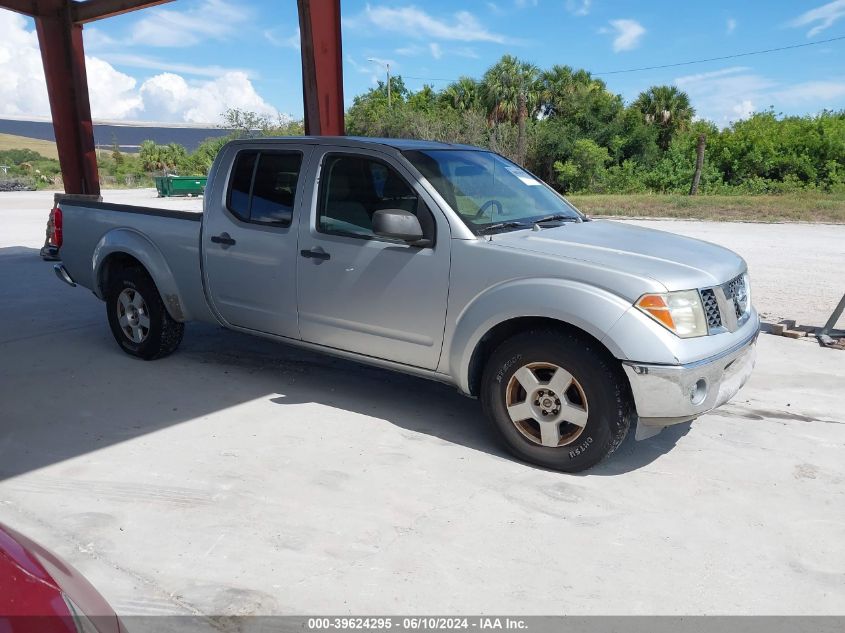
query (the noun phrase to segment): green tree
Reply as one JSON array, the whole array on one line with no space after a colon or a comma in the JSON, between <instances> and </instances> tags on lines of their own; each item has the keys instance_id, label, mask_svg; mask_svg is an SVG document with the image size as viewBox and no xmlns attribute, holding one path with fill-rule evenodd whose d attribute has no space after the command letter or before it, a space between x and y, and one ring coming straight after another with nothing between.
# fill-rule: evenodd
<instances>
[{"instance_id":1,"label":"green tree","mask_svg":"<svg viewBox=\"0 0 845 633\"><path fill-rule=\"evenodd\" d=\"M539 104L540 87L538 82L539 70L536 66L505 54L497 63L486 71L482 79L482 97L487 109L491 122L495 124L504 121L516 123L518 131L517 150L517 160L521 165L525 165L527 152L527 120L537 112Z\"/></svg>"},{"instance_id":2,"label":"green tree","mask_svg":"<svg viewBox=\"0 0 845 633\"><path fill-rule=\"evenodd\" d=\"M461 111L474 110L481 107L481 101L479 91L479 84L474 79L463 76L457 81L450 84L440 93L440 101L448 107Z\"/></svg>"},{"instance_id":3,"label":"green tree","mask_svg":"<svg viewBox=\"0 0 845 633\"><path fill-rule=\"evenodd\" d=\"M676 131L684 131L688 129L695 112L686 93L673 86L662 85L652 87L640 94L632 105L642 113L647 123L657 126L659 130L659 145L663 150L667 150Z\"/></svg>"},{"instance_id":4,"label":"green tree","mask_svg":"<svg viewBox=\"0 0 845 633\"><path fill-rule=\"evenodd\" d=\"M554 167L560 183L566 191L578 191L592 188L601 180L611 159L607 148L600 146L590 139L580 139L574 143L571 158L565 162L556 162Z\"/></svg>"}]
</instances>

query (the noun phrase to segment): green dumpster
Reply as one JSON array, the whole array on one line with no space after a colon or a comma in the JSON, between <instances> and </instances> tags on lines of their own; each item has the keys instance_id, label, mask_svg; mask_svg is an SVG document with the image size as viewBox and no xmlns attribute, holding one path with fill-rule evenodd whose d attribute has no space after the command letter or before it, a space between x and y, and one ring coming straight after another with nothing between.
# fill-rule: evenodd
<instances>
[{"instance_id":1,"label":"green dumpster","mask_svg":"<svg viewBox=\"0 0 845 633\"><path fill-rule=\"evenodd\" d=\"M207 177L201 176L163 176L155 178L156 187L159 197L186 196L196 196L203 195L207 182Z\"/></svg>"},{"instance_id":2,"label":"green dumpster","mask_svg":"<svg viewBox=\"0 0 845 633\"><path fill-rule=\"evenodd\" d=\"M157 176L155 179L155 183L158 195L158 197L170 197L169 178L161 176Z\"/></svg>"}]
</instances>

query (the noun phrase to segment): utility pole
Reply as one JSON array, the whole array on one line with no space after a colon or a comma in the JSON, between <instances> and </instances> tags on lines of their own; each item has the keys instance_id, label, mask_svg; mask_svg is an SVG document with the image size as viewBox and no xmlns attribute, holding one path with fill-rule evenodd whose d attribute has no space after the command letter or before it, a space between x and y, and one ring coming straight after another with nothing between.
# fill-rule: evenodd
<instances>
[{"instance_id":1,"label":"utility pole","mask_svg":"<svg viewBox=\"0 0 845 633\"><path fill-rule=\"evenodd\" d=\"M390 66L389 62L385 63L375 58L368 58L368 61L375 63L385 68L386 72L387 81L386 85L387 87L387 91L388 107L392 109L392 102L390 74Z\"/></svg>"}]
</instances>

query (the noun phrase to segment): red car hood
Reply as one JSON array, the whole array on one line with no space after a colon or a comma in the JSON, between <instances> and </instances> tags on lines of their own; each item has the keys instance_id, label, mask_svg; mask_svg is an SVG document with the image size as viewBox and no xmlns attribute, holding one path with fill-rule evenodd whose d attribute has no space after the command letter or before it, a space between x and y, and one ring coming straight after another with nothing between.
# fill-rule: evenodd
<instances>
[{"instance_id":1,"label":"red car hood","mask_svg":"<svg viewBox=\"0 0 845 633\"><path fill-rule=\"evenodd\" d=\"M0 523L0 615L12 618L12 633L31 631L77 632L69 610L61 594L67 595L85 616L95 619L96 626L101 633L120 633L120 628L116 614L94 587L75 569L48 550ZM49 620L35 620L37 616L48 616Z\"/></svg>"}]
</instances>

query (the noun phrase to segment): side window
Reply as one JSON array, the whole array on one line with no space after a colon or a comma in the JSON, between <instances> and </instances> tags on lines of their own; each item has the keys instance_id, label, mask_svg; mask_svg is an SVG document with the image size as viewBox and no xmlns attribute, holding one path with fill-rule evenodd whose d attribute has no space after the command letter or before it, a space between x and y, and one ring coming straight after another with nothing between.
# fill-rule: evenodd
<instances>
[{"instance_id":1,"label":"side window","mask_svg":"<svg viewBox=\"0 0 845 633\"><path fill-rule=\"evenodd\" d=\"M372 217L376 210L394 208L402 209L418 215L424 234L432 240L434 232L434 220L428 210L405 180L392 168L380 161L362 156L344 155L329 155L325 158L322 170L317 226L319 232L356 236L367 239L375 237L372 228Z\"/></svg>"},{"instance_id":2,"label":"side window","mask_svg":"<svg viewBox=\"0 0 845 633\"><path fill-rule=\"evenodd\" d=\"M244 151L237 154L231 178L228 205L230 212L242 221L249 221L250 197L253 177L258 153L251 151Z\"/></svg>"},{"instance_id":3,"label":"side window","mask_svg":"<svg viewBox=\"0 0 845 633\"><path fill-rule=\"evenodd\" d=\"M298 152L268 152L246 151L238 154L233 171L228 204L229 209L238 219L247 222L280 226L289 226L292 220L295 195L303 156Z\"/></svg>"}]
</instances>

